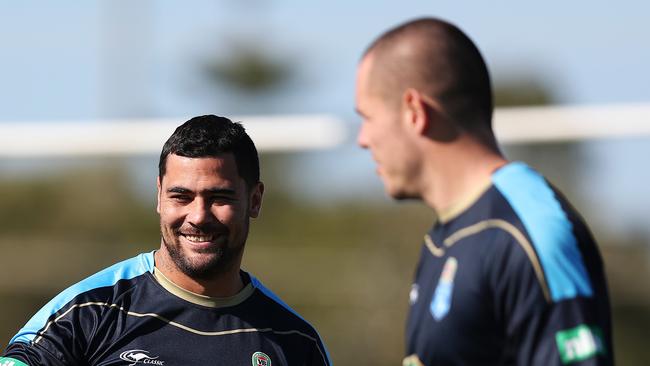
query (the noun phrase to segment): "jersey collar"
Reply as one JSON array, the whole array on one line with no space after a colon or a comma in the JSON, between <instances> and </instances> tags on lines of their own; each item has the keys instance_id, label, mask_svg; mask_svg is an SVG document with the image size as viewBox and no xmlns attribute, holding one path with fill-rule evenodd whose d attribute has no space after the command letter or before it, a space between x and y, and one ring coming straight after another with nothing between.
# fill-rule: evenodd
<instances>
[{"instance_id":1,"label":"jersey collar","mask_svg":"<svg viewBox=\"0 0 650 366\"><path fill-rule=\"evenodd\" d=\"M492 183L491 179L486 179L486 180L477 185L474 189L462 197L449 207L437 213L438 223L444 224L454 219L464 212L470 207L491 187Z\"/></svg>"},{"instance_id":2,"label":"jersey collar","mask_svg":"<svg viewBox=\"0 0 650 366\"><path fill-rule=\"evenodd\" d=\"M159 270L154 267L153 274L155 278L161 286L174 295L192 303L208 307L217 308L232 306L238 305L250 297L254 291L254 287L249 280L248 283L240 292L230 297L212 297L199 294L186 290L174 283L169 279Z\"/></svg>"}]
</instances>

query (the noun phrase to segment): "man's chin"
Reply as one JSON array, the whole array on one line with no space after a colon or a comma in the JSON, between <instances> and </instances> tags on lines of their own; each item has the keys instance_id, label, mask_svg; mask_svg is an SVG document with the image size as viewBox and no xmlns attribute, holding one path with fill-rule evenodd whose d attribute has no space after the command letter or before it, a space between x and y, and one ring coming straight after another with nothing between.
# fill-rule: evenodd
<instances>
[{"instance_id":1,"label":"man's chin","mask_svg":"<svg viewBox=\"0 0 650 366\"><path fill-rule=\"evenodd\" d=\"M239 270L238 263L238 258L240 255L237 250L232 248L225 250L219 247L212 247L208 249L188 252L186 249L182 258L175 258L174 261L185 274L191 277L201 279L211 279L226 273Z\"/></svg>"},{"instance_id":2,"label":"man's chin","mask_svg":"<svg viewBox=\"0 0 650 366\"><path fill-rule=\"evenodd\" d=\"M227 271L231 264L227 257L222 249L213 248L192 249L185 247L167 247L172 261L179 270L191 278L204 279L209 279Z\"/></svg>"},{"instance_id":3,"label":"man's chin","mask_svg":"<svg viewBox=\"0 0 650 366\"><path fill-rule=\"evenodd\" d=\"M229 248L227 241L220 241L212 245L200 246L189 245L185 239L179 239L169 242L163 236L163 241L171 260L179 271L192 278L206 280L212 279L230 271L238 270L239 260L243 251L243 246L240 248Z\"/></svg>"},{"instance_id":4,"label":"man's chin","mask_svg":"<svg viewBox=\"0 0 650 366\"><path fill-rule=\"evenodd\" d=\"M232 267L232 263L225 263L221 259L223 258L216 258L208 261L204 260L188 260L187 257L184 261L175 263L179 269L188 276L197 279L211 279L217 277L222 274L229 271Z\"/></svg>"}]
</instances>

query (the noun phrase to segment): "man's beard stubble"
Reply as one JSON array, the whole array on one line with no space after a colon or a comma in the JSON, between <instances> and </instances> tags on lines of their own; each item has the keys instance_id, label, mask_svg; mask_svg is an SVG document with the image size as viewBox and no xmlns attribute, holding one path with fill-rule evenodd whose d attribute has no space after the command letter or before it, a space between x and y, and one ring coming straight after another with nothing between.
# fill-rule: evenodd
<instances>
[{"instance_id":1,"label":"man's beard stubble","mask_svg":"<svg viewBox=\"0 0 650 366\"><path fill-rule=\"evenodd\" d=\"M161 226L161 238L172 260L177 268L186 275L192 278L206 280L213 279L218 276L231 270L232 269L244 248L248 232L248 223L246 223L244 230L244 237L241 243L233 247L231 243L227 241L225 245L206 252L206 254L214 256L209 261L200 264L195 263L183 254L179 239L179 234L175 229L171 242L168 240Z\"/></svg>"}]
</instances>

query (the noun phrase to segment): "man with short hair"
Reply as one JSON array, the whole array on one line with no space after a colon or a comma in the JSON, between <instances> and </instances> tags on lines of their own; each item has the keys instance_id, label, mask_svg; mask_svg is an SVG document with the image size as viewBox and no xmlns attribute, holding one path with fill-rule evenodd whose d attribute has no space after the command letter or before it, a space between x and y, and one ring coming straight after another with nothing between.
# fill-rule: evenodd
<instances>
[{"instance_id":1,"label":"man with short hair","mask_svg":"<svg viewBox=\"0 0 650 366\"><path fill-rule=\"evenodd\" d=\"M406 327L407 351L403 365L612 365L613 361L609 302L603 266L598 249L588 229L576 211L541 175L523 163L507 161L499 150L491 126L493 106L489 75L481 54L469 38L458 28L440 19L424 18L403 24L383 34L366 51L358 67L356 107L363 120L358 137L359 146L370 150L387 193L397 199L413 198L422 200L437 213L437 221L426 235L410 296L410 310Z\"/></svg>"},{"instance_id":2,"label":"man with short hair","mask_svg":"<svg viewBox=\"0 0 650 366\"><path fill-rule=\"evenodd\" d=\"M276 366L281 365L330 365L327 352L316 330L252 276L240 269L250 218L256 218L260 211L264 186L259 177L259 163L256 148L242 126L222 117L209 115L194 118L179 126L162 148L159 165L157 210L160 216L161 244L159 249L116 264L68 288L43 307L13 338L0 361L0 365L228 365Z\"/></svg>"}]
</instances>

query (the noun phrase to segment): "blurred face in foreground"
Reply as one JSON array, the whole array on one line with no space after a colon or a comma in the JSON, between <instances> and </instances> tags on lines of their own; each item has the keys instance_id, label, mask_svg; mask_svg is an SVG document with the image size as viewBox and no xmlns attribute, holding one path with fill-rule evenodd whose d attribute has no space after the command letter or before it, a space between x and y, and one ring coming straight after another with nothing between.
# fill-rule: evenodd
<instances>
[{"instance_id":1,"label":"blurred face in foreground","mask_svg":"<svg viewBox=\"0 0 650 366\"><path fill-rule=\"evenodd\" d=\"M229 152L216 157L189 158L170 154L166 162L166 172L162 180L158 182L158 201L157 210L160 215L160 223L162 239L161 254L168 257L180 271L192 278L207 279L228 271L238 271L248 233L250 217L257 217L260 209L263 186L259 183L249 191L244 180L239 176L234 156Z\"/></svg>"},{"instance_id":2,"label":"blurred face in foreground","mask_svg":"<svg viewBox=\"0 0 650 366\"><path fill-rule=\"evenodd\" d=\"M359 66L356 85L356 110L362 118L362 122L357 140L358 144L362 147L370 150L373 158L377 165L376 171L382 180L387 194L396 199L413 198L419 198L420 194L417 184L417 177L420 157L415 147L413 131L410 131L408 125L409 111L404 108L400 100L389 101L387 97L377 92L378 86L372 86L381 81L370 80L370 73L374 62L372 54L364 57Z\"/></svg>"}]
</instances>

